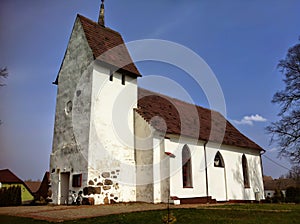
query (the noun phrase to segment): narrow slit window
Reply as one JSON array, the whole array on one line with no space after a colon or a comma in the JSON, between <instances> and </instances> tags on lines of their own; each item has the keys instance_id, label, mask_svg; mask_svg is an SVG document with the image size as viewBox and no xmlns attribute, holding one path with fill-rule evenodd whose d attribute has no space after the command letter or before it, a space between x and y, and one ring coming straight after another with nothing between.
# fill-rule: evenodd
<instances>
[{"instance_id":1,"label":"narrow slit window","mask_svg":"<svg viewBox=\"0 0 300 224\"><path fill-rule=\"evenodd\" d=\"M125 75L122 75L122 85L125 85Z\"/></svg>"},{"instance_id":2,"label":"narrow slit window","mask_svg":"<svg viewBox=\"0 0 300 224\"><path fill-rule=\"evenodd\" d=\"M250 188L249 175L247 160L245 155L243 155L242 158L242 167L243 171L244 187L246 188Z\"/></svg>"},{"instance_id":3,"label":"narrow slit window","mask_svg":"<svg viewBox=\"0 0 300 224\"><path fill-rule=\"evenodd\" d=\"M187 145L185 145L182 150L182 169L183 187L186 188L191 188L193 187L192 178L192 170L191 155L190 150Z\"/></svg>"},{"instance_id":4,"label":"narrow slit window","mask_svg":"<svg viewBox=\"0 0 300 224\"><path fill-rule=\"evenodd\" d=\"M113 81L113 71L110 71L109 80L112 81Z\"/></svg>"}]
</instances>

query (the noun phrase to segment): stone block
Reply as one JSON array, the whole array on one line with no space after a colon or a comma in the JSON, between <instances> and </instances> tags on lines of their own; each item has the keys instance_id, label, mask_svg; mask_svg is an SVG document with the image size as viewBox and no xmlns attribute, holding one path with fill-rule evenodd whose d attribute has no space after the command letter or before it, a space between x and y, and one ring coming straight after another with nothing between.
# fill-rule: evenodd
<instances>
[{"instance_id":1,"label":"stone block","mask_svg":"<svg viewBox=\"0 0 300 224\"><path fill-rule=\"evenodd\" d=\"M113 181L109 179L105 179L104 181L104 185L113 185Z\"/></svg>"},{"instance_id":2,"label":"stone block","mask_svg":"<svg viewBox=\"0 0 300 224\"><path fill-rule=\"evenodd\" d=\"M86 195L96 194L100 194L101 192L101 188L99 187L85 187L83 190L83 194Z\"/></svg>"},{"instance_id":3,"label":"stone block","mask_svg":"<svg viewBox=\"0 0 300 224\"><path fill-rule=\"evenodd\" d=\"M104 203L105 205L109 204L109 200L107 196L104 198Z\"/></svg>"},{"instance_id":4,"label":"stone block","mask_svg":"<svg viewBox=\"0 0 300 224\"><path fill-rule=\"evenodd\" d=\"M94 185L94 181L90 180L89 180L88 184L90 185Z\"/></svg>"},{"instance_id":5,"label":"stone block","mask_svg":"<svg viewBox=\"0 0 300 224\"><path fill-rule=\"evenodd\" d=\"M111 186L103 186L103 190L110 190L111 188Z\"/></svg>"},{"instance_id":6,"label":"stone block","mask_svg":"<svg viewBox=\"0 0 300 224\"><path fill-rule=\"evenodd\" d=\"M110 173L108 172L104 172L100 175L104 178L109 178L110 177Z\"/></svg>"}]
</instances>

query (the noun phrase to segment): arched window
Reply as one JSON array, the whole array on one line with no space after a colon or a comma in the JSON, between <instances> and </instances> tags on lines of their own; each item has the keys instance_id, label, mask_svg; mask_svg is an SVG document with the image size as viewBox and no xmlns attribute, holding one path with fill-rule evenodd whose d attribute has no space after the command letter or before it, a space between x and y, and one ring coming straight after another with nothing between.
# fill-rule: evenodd
<instances>
[{"instance_id":1,"label":"arched window","mask_svg":"<svg viewBox=\"0 0 300 224\"><path fill-rule=\"evenodd\" d=\"M215 156L214 161L214 167L225 167L224 161L222 156L220 152L218 151Z\"/></svg>"},{"instance_id":2,"label":"arched window","mask_svg":"<svg viewBox=\"0 0 300 224\"><path fill-rule=\"evenodd\" d=\"M249 188L250 186L249 178L248 167L246 156L243 153L242 160L242 164L243 174L244 186L245 188Z\"/></svg>"},{"instance_id":3,"label":"arched window","mask_svg":"<svg viewBox=\"0 0 300 224\"><path fill-rule=\"evenodd\" d=\"M193 186L192 183L192 172L191 155L190 150L187 145L184 145L183 149L182 150L182 168L183 186L184 188L188 188Z\"/></svg>"}]
</instances>

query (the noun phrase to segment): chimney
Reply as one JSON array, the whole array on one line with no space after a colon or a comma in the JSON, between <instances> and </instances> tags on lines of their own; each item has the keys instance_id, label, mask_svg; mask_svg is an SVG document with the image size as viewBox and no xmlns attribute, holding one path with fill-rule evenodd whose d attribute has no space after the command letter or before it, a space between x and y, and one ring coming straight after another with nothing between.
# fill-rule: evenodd
<instances>
[{"instance_id":1,"label":"chimney","mask_svg":"<svg viewBox=\"0 0 300 224\"><path fill-rule=\"evenodd\" d=\"M104 0L101 0L102 3L101 4L99 16L98 20L98 24L104 27L105 27L104 16Z\"/></svg>"}]
</instances>

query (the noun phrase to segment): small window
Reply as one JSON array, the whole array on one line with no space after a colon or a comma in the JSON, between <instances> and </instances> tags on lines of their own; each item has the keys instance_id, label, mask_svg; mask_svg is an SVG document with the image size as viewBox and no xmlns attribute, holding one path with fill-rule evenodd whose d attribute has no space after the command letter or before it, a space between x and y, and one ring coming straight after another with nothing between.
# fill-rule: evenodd
<instances>
[{"instance_id":1,"label":"small window","mask_svg":"<svg viewBox=\"0 0 300 224\"><path fill-rule=\"evenodd\" d=\"M218 151L215 156L214 161L214 167L225 167L223 158L220 152Z\"/></svg>"},{"instance_id":2,"label":"small window","mask_svg":"<svg viewBox=\"0 0 300 224\"><path fill-rule=\"evenodd\" d=\"M125 85L125 75L122 75L122 85Z\"/></svg>"},{"instance_id":3,"label":"small window","mask_svg":"<svg viewBox=\"0 0 300 224\"><path fill-rule=\"evenodd\" d=\"M186 188L191 188L193 187L192 180L192 170L191 155L190 150L187 145L185 145L182 150L182 169L183 187Z\"/></svg>"},{"instance_id":4,"label":"small window","mask_svg":"<svg viewBox=\"0 0 300 224\"><path fill-rule=\"evenodd\" d=\"M242 167L243 171L244 187L246 188L250 188L249 176L248 169L247 160L245 155L243 155L242 158Z\"/></svg>"},{"instance_id":5,"label":"small window","mask_svg":"<svg viewBox=\"0 0 300 224\"><path fill-rule=\"evenodd\" d=\"M109 80L112 81L113 81L113 71L110 71Z\"/></svg>"},{"instance_id":6,"label":"small window","mask_svg":"<svg viewBox=\"0 0 300 224\"><path fill-rule=\"evenodd\" d=\"M73 174L72 187L81 187L82 183L82 174L75 174L74 176Z\"/></svg>"},{"instance_id":7,"label":"small window","mask_svg":"<svg viewBox=\"0 0 300 224\"><path fill-rule=\"evenodd\" d=\"M65 110L65 114L68 115L71 113L73 105L72 106L72 101L68 101L66 104Z\"/></svg>"}]
</instances>

